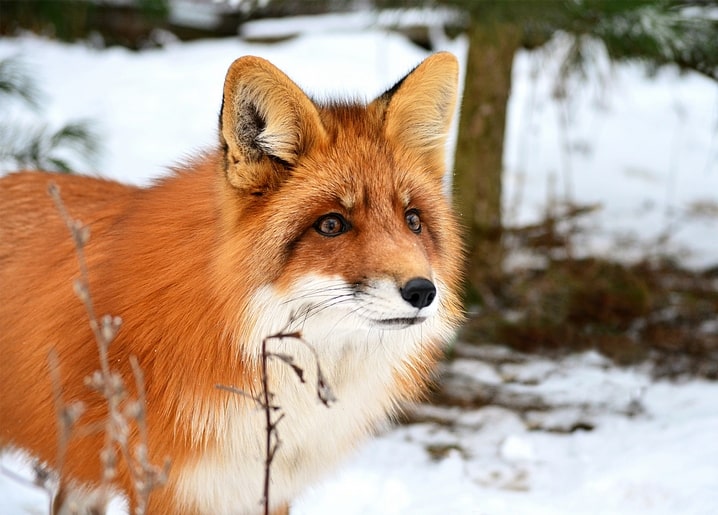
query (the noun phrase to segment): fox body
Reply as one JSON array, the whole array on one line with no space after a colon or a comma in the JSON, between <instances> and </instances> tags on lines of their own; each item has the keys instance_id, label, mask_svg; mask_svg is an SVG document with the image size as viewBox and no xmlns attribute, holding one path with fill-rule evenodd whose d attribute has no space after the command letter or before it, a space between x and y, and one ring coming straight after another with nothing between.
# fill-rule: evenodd
<instances>
[{"instance_id":1,"label":"fox body","mask_svg":"<svg viewBox=\"0 0 718 515\"><path fill-rule=\"evenodd\" d=\"M85 308L73 291L73 280L79 275L76 248L60 215L47 193L48 183L56 182L68 213L88 226L92 235L84 249L91 297L97 314L121 317L123 325L109 349L109 365L122 375L132 395L137 394L129 361L135 355L145 378L147 445L151 463L172 459L166 486L151 492L148 513L228 514L260 512L265 461L265 417L254 400L262 391L261 346L266 336L297 331L307 346L290 338L267 340L268 351L292 356L307 378L304 385L282 359L268 359L268 389L284 417L276 426L280 445L271 464L271 509L282 510L304 486L320 477L396 411L401 402L418 397L443 346L461 319L458 289L462 259L459 225L442 191L445 142L457 95L457 62L451 54L439 53L428 58L391 89L370 103L315 103L278 69L260 57L242 57L231 65L225 80L218 147L145 189L94 178L26 171L0 178L0 446L25 450L61 472L62 479L75 487L97 488L103 471L100 455L106 436L99 430L107 416L107 401L84 382L99 367L98 352ZM58 459L57 385L64 404L80 400L86 407L68 438L61 464ZM337 400L328 408L318 401L314 387L318 361ZM121 460L112 486L135 506L130 474ZM54 385L47 357L52 349L57 357ZM217 385L232 386L247 396L218 389Z\"/></svg>"}]
</instances>

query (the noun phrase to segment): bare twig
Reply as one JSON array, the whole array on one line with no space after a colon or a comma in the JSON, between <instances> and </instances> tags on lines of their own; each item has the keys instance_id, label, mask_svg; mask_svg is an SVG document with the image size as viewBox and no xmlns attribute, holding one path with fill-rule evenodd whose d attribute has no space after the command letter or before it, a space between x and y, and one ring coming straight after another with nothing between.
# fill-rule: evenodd
<instances>
[{"instance_id":1,"label":"bare twig","mask_svg":"<svg viewBox=\"0 0 718 515\"><path fill-rule=\"evenodd\" d=\"M84 404L78 401L68 405L63 402L59 359L55 349L51 349L48 355L48 361L51 377L58 432L56 467L56 477L52 480L52 472L46 467L38 463L34 468L36 483L44 488L49 493L50 513L57 511L54 507L61 503L65 495L62 480L66 453L72 431L77 421L84 411Z\"/></svg>"},{"instance_id":2,"label":"bare twig","mask_svg":"<svg viewBox=\"0 0 718 515\"><path fill-rule=\"evenodd\" d=\"M317 376L316 391L318 399L328 408L336 399L322 371L317 352L309 343L304 340L299 332L281 332L264 338L261 347L261 361L262 391L260 395L256 396L232 386L216 385L217 388L251 399L263 409L265 421L265 459L262 502L264 515L270 515L270 489L271 467L274 459L281 444L277 428L279 423L284 417L284 412L275 417L272 415L281 411L281 407L274 403L274 395L270 390L269 385L268 362L271 357L277 359L289 366L297 376L301 383L305 384L304 372L302 368L295 364L294 359L291 355L284 353L273 353L266 350L269 340L283 340L290 339L301 343L310 350L314 357L317 368Z\"/></svg>"},{"instance_id":3,"label":"bare twig","mask_svg":"<svg viewBox=\"0 0 718 515\"><path fill-rule=\"evenodd\" d=\"M131 477L136 501L135 514L141 515L145 513L151 491L166 483L170 460L166 459L163 468L152 465L148 460L144 377L135 356L130 356L130 363L133 372L138 399L128 399L128 394L122 376L109 367L109 347L116 337L122 323L121 318L105 315L98 319L89 287L89 275L84 249L89 239L89 228L70 216L62 200L58 186L51 182L48 191L72 237L81 277L74 282L74 290L84 305L98 349L100 369L85 379L86 385L101 394L108 403L108 414L104 426L105 444L101 452L101 460L103 464L103 482L106 487L115 476L119 453L125 462ZM53 376L56 404L64 424L65 411L59 393L59 376L56 368ZM139 440L134 449L130 449L131 420L138 426ZM60 449L63 459L68 436L67 429L63 424L60 433Z\"/></svg>"},{"instance_id":4,"label":"bare twig","mask_svg":"<svg viewBox=\"0 0 718 515\"><path fill-rule=\"evenodd\" d=\"M139 429L140 439L134 450L134 460L127 463L134 463L135 469L133 473L135 490L137 494L137 500L136 515L143 515L146 511L150 493L156 488L160 487L166 483L170 465L170 460L166 458L161 468L150 463L147 449L148 433L146 419L146 401L144 383L144 375L135 356L129 357L136 383L138 399L129 405L126 416L135 420Z\"/></svg>"}]
</instances>

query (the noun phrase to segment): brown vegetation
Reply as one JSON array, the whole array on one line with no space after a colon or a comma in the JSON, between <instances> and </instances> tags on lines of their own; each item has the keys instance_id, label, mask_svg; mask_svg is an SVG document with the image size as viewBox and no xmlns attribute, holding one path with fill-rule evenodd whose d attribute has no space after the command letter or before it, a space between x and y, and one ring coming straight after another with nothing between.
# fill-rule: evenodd
<instances>
[{"instance_id":1,"label":"brown vegetation","mask_svg":"<svg viewBox=\"0 0 718 515\"><path fill-rule=\"evenodd\" d=\"M504 344L521 351L555 354L592 349L598 350L618 364L627 365L650 361L657 376L675 377L684 374L693 374L718 380L718 275L715 270L697 271L684 268L670 259L652 256L633 263L625 263L599 257L574 257L571 231L561 230L553 217L538 225L505 232L504 236L517 246L510 250L537 253L542 257L542 266L512 270L503 274L500 291L477 316L472 316L463 331L463 339ZM583 215L589 210L574 210L568 216L573 217Z\"/></svg>"}]
</instances>

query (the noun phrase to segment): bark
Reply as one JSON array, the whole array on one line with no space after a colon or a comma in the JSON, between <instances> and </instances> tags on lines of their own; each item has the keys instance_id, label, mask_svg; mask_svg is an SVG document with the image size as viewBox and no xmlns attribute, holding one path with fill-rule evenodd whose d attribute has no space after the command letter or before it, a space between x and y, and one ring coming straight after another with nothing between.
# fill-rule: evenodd
<instances>
[{"instance_id":1,"label":"bark","mask_svg":"<svg viewBox=\"0 0 718 515\"><path fill-rule=\"evenodd\" d=\"M521 44L521 28L510 21L478 21L475 17L469 32L470 44L457 148L455 184L455 200L466 229L466 245L468 253L467 290L469 303L480 300L484 303L490 303L499 285L504 251L501 244L502 224L501 202L502 190L502 157L508 98L510 92L513 57Z\"/></svg>"}]
</instances>

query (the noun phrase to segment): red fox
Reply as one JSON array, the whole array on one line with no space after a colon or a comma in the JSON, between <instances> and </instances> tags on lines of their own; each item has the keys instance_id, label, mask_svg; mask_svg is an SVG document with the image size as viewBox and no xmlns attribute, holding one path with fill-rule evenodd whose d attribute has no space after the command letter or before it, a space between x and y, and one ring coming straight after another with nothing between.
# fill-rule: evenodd
<instances>
[{"instance_id":1,"label":"red fox","mask_svg":"<svg viewBox=\"0 0 718 515\"><path fill-rule=\"evenodd\" d=\"M83 304L73 292L73 280L79 275L76 250L62 218L47 193L48 183L56 182L68 213L88 226L92 235L85 248L89 288L96 312L121 317L123 325L109 349L109 363L134 387L130 357L135 356L145 376L147 445L151 463L172 459L166 485L150 494L148 514L235 514L260 512L265 454L265 418L251 397L262 390L261 345L265 337L282 332L298 332L311 349L288 340L267 342L273 352L290 355L312 383L318 359L337 400L328 408L318 401L314 388L300 382L283 360L269 360L267 375L273 402L284 415L276 431L281 442L271 467L271 510L282 514L302 489L329 471L407 401L419 397L444 346L463 318L460 302L463 256L460 225L443 191L446 140L457 97L458 63L450 53L432 55L385 93L369 103L313 101L279 69L259 57L243 56L230 65L224 85L217 148L178 168L146 189L95 178L34 172L11 173L0 180L0 447L24 450L51 467L58 465L58 426L48 354L54 349L63 402L82 401L86 408L69 440L62 466L63 479L82 489L99 488L102 471L100 455L105 435L87 428L101 426L107 415L106 401L84 382L98 367L98 352ZM113 487L133 508L136 504L127 465L119 464ZM227 384L250 395L237 395L215 387Z\"/></svg>"}]
</instances>

